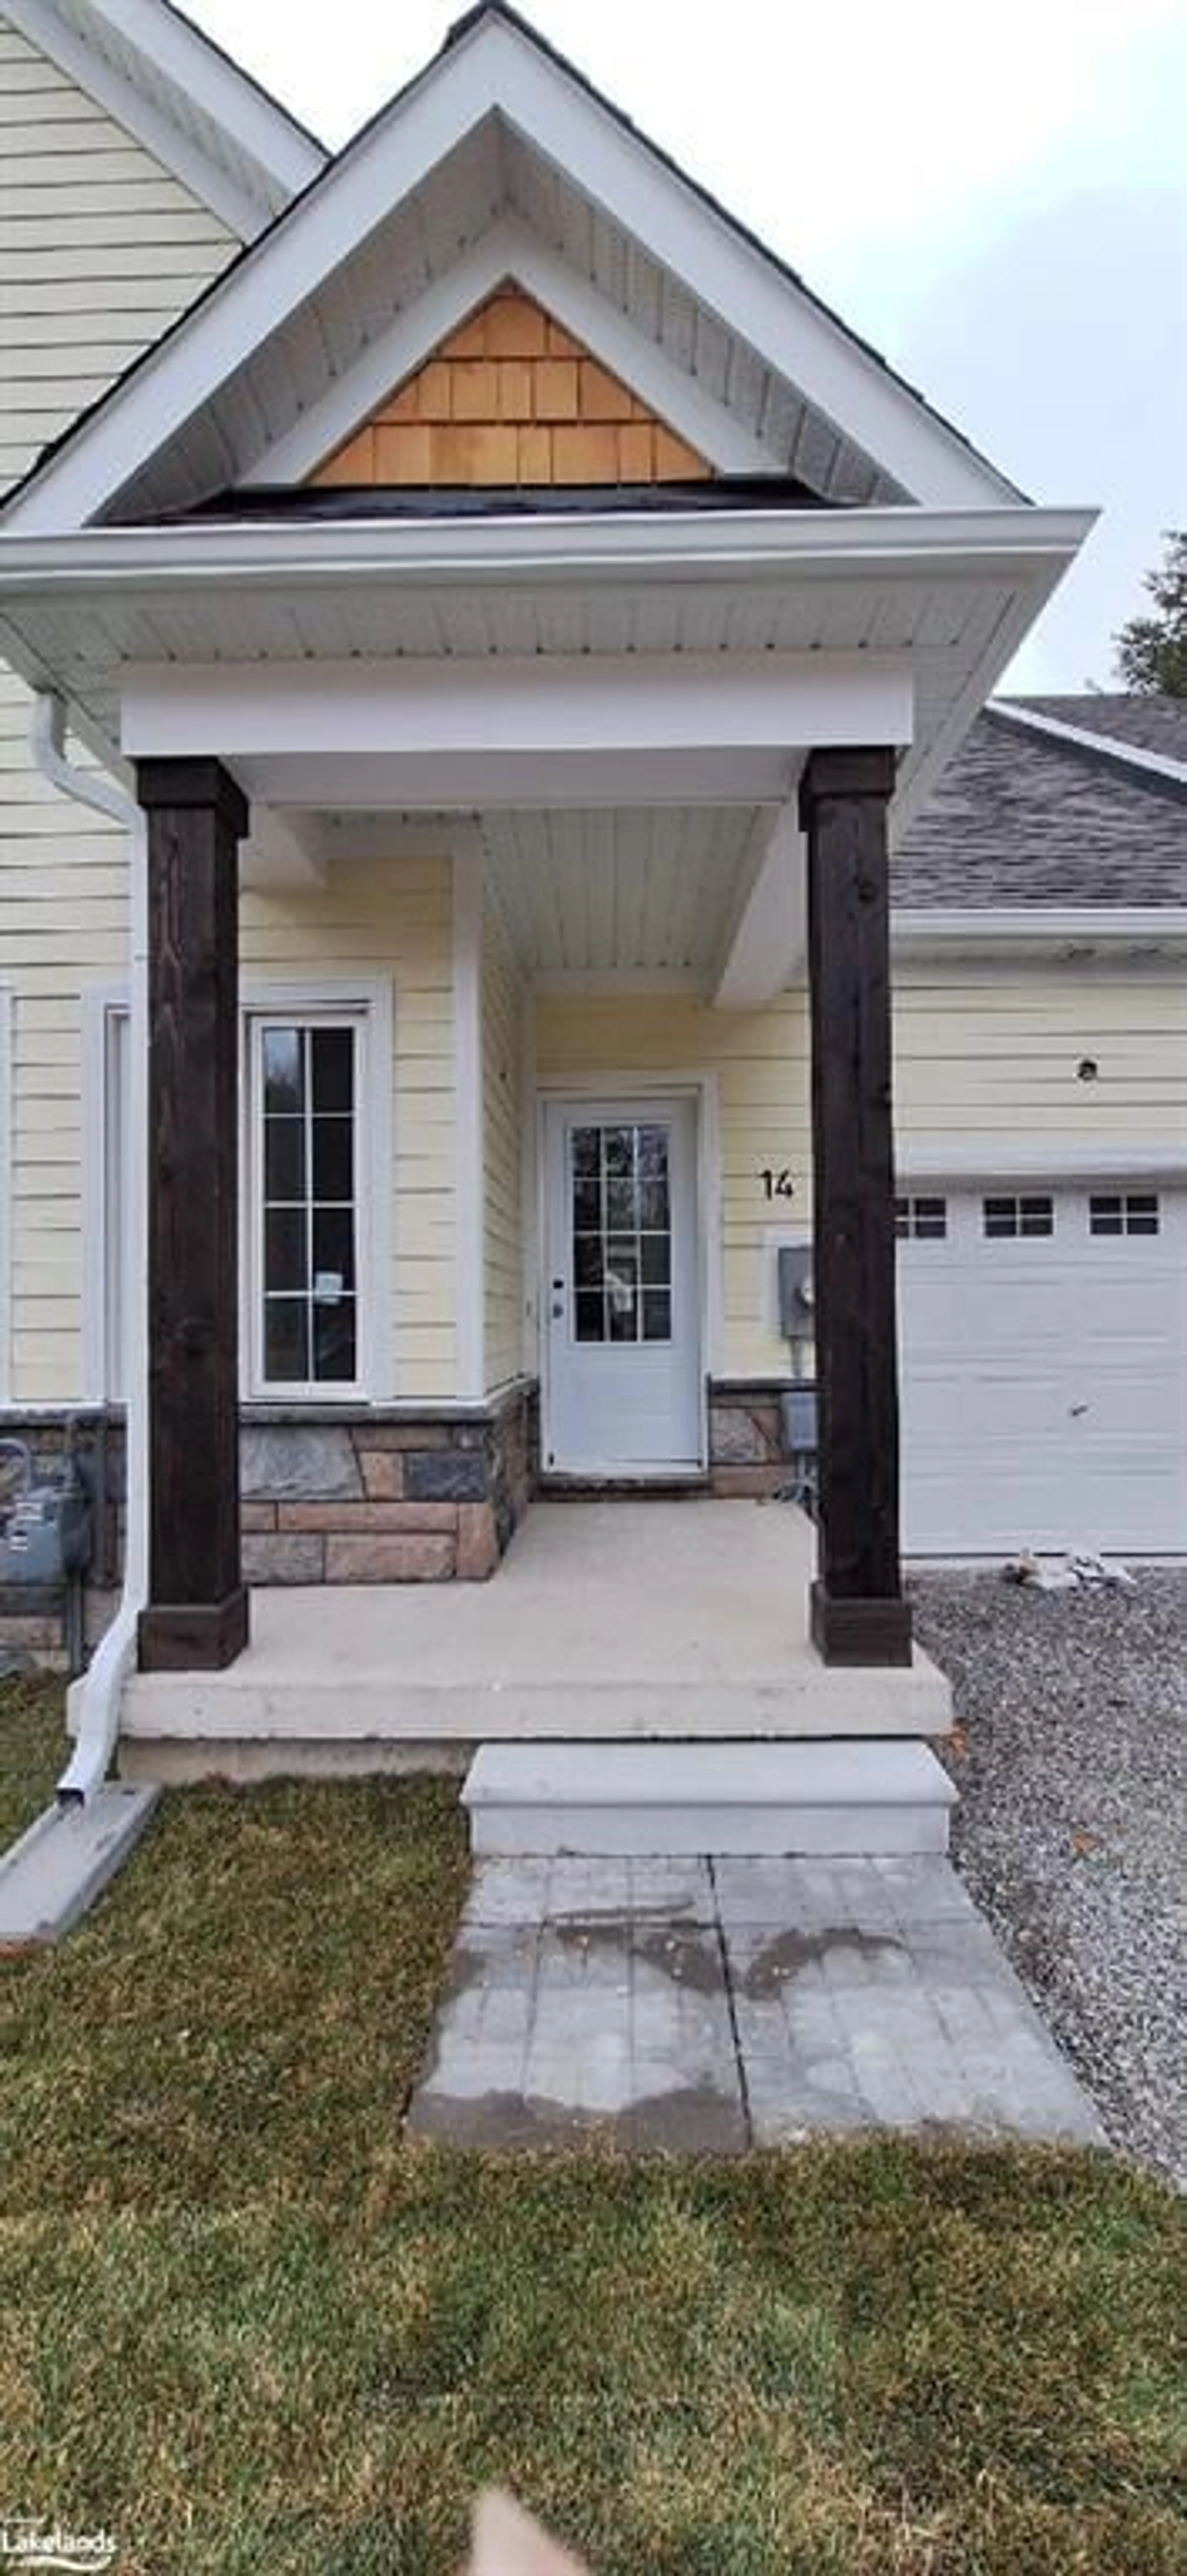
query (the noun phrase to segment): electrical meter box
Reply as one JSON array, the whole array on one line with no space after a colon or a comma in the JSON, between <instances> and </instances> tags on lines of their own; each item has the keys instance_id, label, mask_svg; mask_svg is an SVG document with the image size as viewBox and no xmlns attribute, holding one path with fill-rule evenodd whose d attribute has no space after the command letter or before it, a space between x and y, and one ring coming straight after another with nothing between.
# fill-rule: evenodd
<instances>
[{"instance_id":1,"label":"electrical meter box","mask_svg":"<svg viewBox=\"0 0 1187 2576\"><path fill-rule=\"evenodd\" d=\"M783 1338L792 1343L814 1336L814 1298L812 1248L809 1244L785 1245L777 1250L777 1292L780 1328Z\"/></svg>"},{"instance_id":2,"label":"electrical meter box","mask_svg":"<svg viewBox=\"0 0 1187 2576\"><path fill-rule=\"evenodd\" d=\"M92 1513L88 1494L72 1470L56 1477L20 1486L6 1510L0 1509L0 1582L57 1587L84 1571L90 1560L92 1548Z\"/></svg>"}]
</instances>

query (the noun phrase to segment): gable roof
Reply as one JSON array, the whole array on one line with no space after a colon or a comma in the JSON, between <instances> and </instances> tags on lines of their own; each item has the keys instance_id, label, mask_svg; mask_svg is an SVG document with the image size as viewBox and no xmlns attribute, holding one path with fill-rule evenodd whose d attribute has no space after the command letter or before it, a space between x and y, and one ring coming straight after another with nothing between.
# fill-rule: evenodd
<instances>
[{"instance_id":1,"label":"gable roof","mask_svg":"<svg viewBox=\"0 0 1187 2576\"><path fill-rule=\"evenodd\" d=\"M934 508L998 507L1018 500L1014 488L783 267L501 0L490 0L451 30L441 51L224 273L182 320L35 467L7 501L6 523L41 531L194 506L231 482L300 478L505 277L511 274L722 471L794 475L822 497L861 504L912 501Z\"/></svg>"},{"instance_id":2,"label":"gable roof","mask_svg":"<svg viewBox=\"0 0 1187 2576\"><path fill-rule=\"evenodd\" d=\"M912 910L1187 907L1187 767L1181 784L1137 769L1124 756L1131 729L1147 737L1156 731L1187 745L1187 710L1181 702L1116 695L992 702L977 719L925 809L914 818L894 858L894 899ZM1064 739L1017 724L1015 709L1046 711L1054 706L1067 727L1098 736L1101 758Z\"/></svg>"},{"instance_id":3,"label":"gable roof","mask_svg":"<svg viewBox=\"0 0 1187 2576\"><path fill-rule=\"evenodd\" d=\"M76 82L244 242L254 240L327 164L325 148L281 104L169 0L4 0L4 14L14 28Z\"/></svg>"},{"instance_id":4,"label":"gable roof","mask_svg":"<svg viewBox=\"0 0 1187 2576\"><path fill-rule=\"evenodd\" d=\"M1055 723L1099 737L1106 747L1128 746L1187 765L1187 700L1158 693L1093 691L1077 694L1025 696L1007 703Z\"/></svg>"}]
</instances>

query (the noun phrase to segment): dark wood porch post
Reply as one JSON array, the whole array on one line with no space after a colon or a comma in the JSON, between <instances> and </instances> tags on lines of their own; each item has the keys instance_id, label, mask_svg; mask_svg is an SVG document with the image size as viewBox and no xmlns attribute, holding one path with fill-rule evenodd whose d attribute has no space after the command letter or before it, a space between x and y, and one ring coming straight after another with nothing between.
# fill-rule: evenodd
<instances>
[{"instance_id":1,"label":"dark wood porch post","mask_svg":"<svg viewBox=\"0 0 1187 2576\"><path fill-rule=\"evenodd\" d=\"M911 1620L901 1587L892 1119L887 809L894 783L895 755L887 748L815 752L807 763L801 790L801 822L807 836L814 1177L814 1271L819 1430L820 1568L812 1599L812 1636L826 1662L862 1666L903 1665L911 1660Z\"/></svg>"},{"instance_id":2,"label":"dark wood porch post","mask_svg":"<svg viewBox=\"0 0 1187 2576\"><path fill-rule=\"evenodd\" d=\"M149 760L138 765L136 789L147 818L149 941L149 1445L150 1475L149 1604L139 1620L139 1660L145 1670L213 1670L231 1663L248 1640L248 1602L241 1574L238 1349L238 843L248 829L248 808L234 780L216 759Z\"/></svg>"}]
</instances>

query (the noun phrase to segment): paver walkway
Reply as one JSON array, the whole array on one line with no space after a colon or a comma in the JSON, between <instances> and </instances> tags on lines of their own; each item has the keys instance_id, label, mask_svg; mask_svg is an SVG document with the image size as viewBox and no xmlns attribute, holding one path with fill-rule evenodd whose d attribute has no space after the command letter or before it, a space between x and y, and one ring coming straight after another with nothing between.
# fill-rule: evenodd
<instances>
[{"instance_id":1,"label":"paver walkway","mask_svg":"<svg viewBox=\"0 0 1187 2576\"><path fill-rule=\"evenodd\" d=\"M477 1866L425 2072L408 2112L413 2132L475 2146L571 2141L593 2129L634 2148L724 2153L871 2126L1104 2143L1103 2128L948 1861L930 1858L867 1860L611 1860L491 1859Z\"/></svg>"}]
</instances>

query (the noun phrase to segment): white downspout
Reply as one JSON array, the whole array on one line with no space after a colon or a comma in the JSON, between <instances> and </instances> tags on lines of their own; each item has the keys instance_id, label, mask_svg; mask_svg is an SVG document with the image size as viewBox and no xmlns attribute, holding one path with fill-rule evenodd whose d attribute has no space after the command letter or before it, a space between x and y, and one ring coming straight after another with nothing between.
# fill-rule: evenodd
<instances>
[{"instance_id":1,"label":"white downspout","mask_svg":"<svg viewBox=\"0 0 1187 2576\"><path fill-rule=\"evenodd\" d=\"M33 759L42 777L57 791L125 826L128 838L130 919L128 1229L130 1309L126 1319L127 1382L125 1428L126 1529L123 1586L118 1610L77 1689L78 1720L74 1750L55 1792L60 1803L89 1802L105 1781L117 1740L124 1683L135 1662L139 1614L148 1600L148 1349L147 1345L148 983L147 833L140 806L103 773L78 770L64 755L65 706L55 692L37 692L34 699L30 738Z\"/></svg>"}]
</instances>

